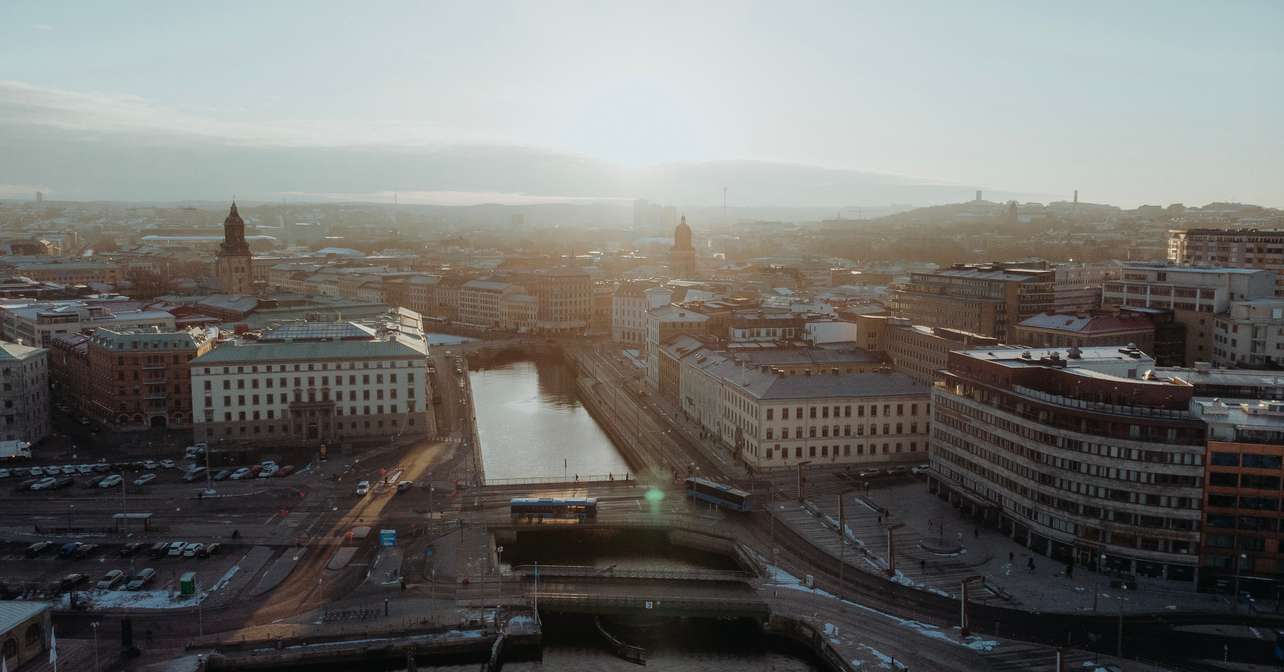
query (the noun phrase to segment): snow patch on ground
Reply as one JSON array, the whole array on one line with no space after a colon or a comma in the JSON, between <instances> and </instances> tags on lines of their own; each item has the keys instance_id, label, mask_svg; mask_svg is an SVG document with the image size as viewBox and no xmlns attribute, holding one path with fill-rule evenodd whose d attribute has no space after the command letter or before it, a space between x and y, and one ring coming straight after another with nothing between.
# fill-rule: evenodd
<instances>
[{"instance_id":1,"label":"snow patch on ground","mask_svg":"<svg viewBox=\"0 0 1284 672\"><path fill-rule=\"evenodd\" d=\"M865 644L861 644L860 647L866 650L880 662L879 668L883 669L908 670L908 666L881 652Z\"/></svg>"},{"instance_id":2,"label":"snow patch on ground","mask_svg":"<svg viewBox=\"0 0 1284 672\"><path fill-rule=\"evenodd\" d=\"M768 574L776 585L788 589L811 593L819 596L837 600L848 606L881 616L894 622L901 626L922 636L950 643L980 652L990 652L1000 644L996 641L970 637L965 641L961 641L943 631L939 627L910 619L899 617L863 604L840 598L823 590L803 586L798 579L779 567L767 565Z\"/></svg>"},{"instance_id":3,"label":"snow patch on ground","mask_svg":"<svg viewBox=\"0 0 1284 672\"><path fill-rule=\"evenodd\" d=\"M235 564L218 580L212 588L210 592L216 592L225 588L229 581L236 575L239 570L239 564Z\"/></svg>"},{"instance_id":4,"label":"snow patch on ground","mask_svg":"<svg viewBox=\"0 0 1284 672\"><path fill-rule=\"evenodd\" d=\"M114 590L110 591L95 591L78 594L78 599L83 599L87 606L94 609L176 609L196 606L199 601L197 596L184 596L165 590L123 591Z\"/></svg>"}]
</instances>

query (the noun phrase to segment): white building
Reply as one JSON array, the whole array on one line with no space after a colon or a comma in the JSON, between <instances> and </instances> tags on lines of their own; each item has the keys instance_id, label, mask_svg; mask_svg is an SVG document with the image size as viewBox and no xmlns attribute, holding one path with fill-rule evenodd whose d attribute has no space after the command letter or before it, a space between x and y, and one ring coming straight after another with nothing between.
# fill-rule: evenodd
<instances>
[{"instance_id":1,"label":"white building","mask_svg":"<svg viewBox=\"0 0 1284 672\"><path fill-rule=\"evenodd\" d=\"M1259 367L1284 363L1284 298L1266 298L1231 303L1227 312L1216 315L1213 339L1213 355L1210 361L1216 366L1237 367Z\"/></svg>"},{"instance_id":2,"label":"white building","mask_svg":"<svg viewBox=\"0 0 1284 672\"><path fill-rule=\"evenodd\" d=\"M191 362L194 429L196 440L207 442L337 444L433 434L432 397L426 372L426 344L419 338L396 333L384 334L353 323L300 323L277 328L256 341L233 341L222 345Z\"/></svg>"},{"instance_id":3,"label":"white building","mask_svg":"<svg viewBox=\"0 0 1284 672\"><path fill-rule=\"evenodd\" d=\"M668 305L648 310L645 315L646 321L644 352L647 369L648 382L653 390L658 390L660 383L660 347L672 337L685 333L693 333L703 331L710 318L703 314L675 305Z\"/></svg>"},{"instance_id":4,"label":"white building","mask_svg":"<svg viewBox=\"0 0 1284 672\"><path fill-rule=\"evenodd\" d=\"M612 340L619 343L641 345L645 339L646 315L648 310L668 305L672 299L673 293L671 289L655 286L647 281L633 281L623 283L617 287L612 299Z\"/></svg>"},{"instance_id":5,"label":"white building","mask_svg":"<svg viewBox=\"0 0 1284 672\"><path fill-rule=\"evenodd\" d=\"M50 406L48 372L48 351L43 348L31 347L0 341L0 437L6 441L16 440L37 443L47 437L50 431Z\"/></svg>"},{"instance_id":6,"label":"white building","mask_svg":"<svg viewBox=\"0 0 1284 672\"><path fill-rule=\"evenodd\" d=\"M457 321L472 326L485 328L499 326L502 320L502 307L506 298L524 292L522 287L510 283L482 280L473 280L463 284L460 289L458 315Z\"/></svg>"}]
</instances>

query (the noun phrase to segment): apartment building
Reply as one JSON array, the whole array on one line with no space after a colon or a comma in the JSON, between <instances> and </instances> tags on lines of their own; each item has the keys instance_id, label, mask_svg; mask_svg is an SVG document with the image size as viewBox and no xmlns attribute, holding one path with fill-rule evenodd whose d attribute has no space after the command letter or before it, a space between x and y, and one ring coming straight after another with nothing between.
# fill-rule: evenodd
<instances>
[{"instance_id":1,"label":"apartment building","mask_svg":"<svg viewBox=\"0 0 1284 672\"><path fill-rule=\"evenodd\" d=\"M1210 588L1220 582L1228 585L1235 575L1275 580L1284 570L1284 530L1280 524L1284 516L1280 509L1281 479L1284 475L1284 401L1247 401L1200 398L1192 403L1191 409L1207 426L1207 450L1203 520L1203 536L1200 553L1200 584Z\"/></svg>"},{"instance_id":2,"label":"apartment building","mask_svg":"<svg viewBox=\"0 0 1284 672\"><path fill-rule=\"evenodd\" d=\"M646 329L646 314L648 310L669 305L673 294L672 290L657 286L653 281L627 281L618 285L613 293L611 326L612 340L618 343L640 345L645 341Z\"/></svg>"},{"instance_id":3,"label":"apartment building","mask_svg":"<svg viewBox=\"0 0 1284 672\"><path fill-rule=\"evenodd\" d=\"M115 264L97 261L54 259L56 260L15 264L12 274L44 282L52 282L66 285L98 283L112 285L118 284L123 277L122 268Z\"/></svg>"},{"instance_id":4,"label":"apartment building","mask_svg":"<svg viewBox=\"0 0 1284 672\"><path fill-rule=\"evenodd\" d=\"M565 267L552 269L544 269L522 274L517 278L521 285L537 300L538 310L536 329L544 333L583 333L588 327L591 318L593 305L593 282L588 272L578 268Z\"/></svg>"},{"instance_id":5,"label":"apartment building","mask_svg":"<svg viewBox=\"0 0 1284 672\"><path fill-rule=\"evenodd\" d=\"M1173 264L1215 267L1226 267L1260 269L1276 273L1275 295L1284 297L1284 230L1191 228L1170 230L1168 238L1168 260Z\"/></svg>"},{"instance_id":6,"label":"apartment building","mask_svg":"<svg viewBox=\"0 0 1284 672\"><path fill-rule=\"evenodd\" d=\"M35 444L46 438L50 432L49 362L48 349L0 341L0 436L6 441L23 441Z\"/></svg>"},{"instance_id":7,"label":"apartment building","mask_svg":"<svg viewBox=\"0 0 1284 672\"><path fill-rule=\"evenodd\" d=\"M139 431L151 428L170 429L186 429L192 427L192 400L189 367L192 360L212 349L212 341L202 329L168 332L146 331L120 331L98 328L86 340L87 389L69 391L72 398L80 399L85 413L113 431Z\"/></svg>"},{"instance_id":8,"label":"apartment building","mask_svg":"<svg viewBox=\"0 0 1284 672\"><path fill-rule=\"evenodd\" d=\"M1284 298L1271 298L1232 302L1228 311L1215 315L1215 326L1213 338L1213 355L1211 361L1214 366L1257 368L1274 367L1284 363Z\"/></svg>"},{"instance_id":9,"label":"apartment building","mask_svg":"<svg viewBox=\"0 0 1284 672\"><path fill-rule=\"evenodd\" d=\"M708 333L709 316L691 309L675 305L670 305L648 310L646 314L646 332L643 355L647 364L647 374L648 382L652 389L658 391L660 385L661 345L681 334Z\"/></svg>"},{"instance_id":10,"label":"apartment building","mask_svg":"<svg viewBox=\"0 0 1284 672\"><path fill-rule=\"evenodd\" d=\"M1155 356L1155 325L1146 315L1134 312L1095 311L1074 313L1046 313L1030 317L1018 324L1014 330L1014 343L1037 348L1115 346L1133 345L1151 356Z\"/></svg>"},{"instance_id":11,"label":"apartment building","mask_svg":"<svg viewBox=\"0 0 1284 672\"><path fill-rule=\"evenodd\" d=\"M1195 387L1181 379L1146 376L1154 360L1134 348L1103 347L1078 349L972 350L951 352L942 383L934 387L929 488L1039 553L1064 562L1104 567L1189 583L1197 578L1204 475L1204 424L1188 410Z\"/></svg>"},{"instance_id":12,"label":"apartment building","mask_svg":"<svg viewBox=\"0 0 1284 672\"><path fill-rule=\"evenodd\" d=\"M1121 307L1157 308L1171 310L1175 321L1185 326L1186 349L1184 363L1188 365L1212 359L1214 347L1215 314L1228 311L1232 302L1270 297L1274 295L1276 279L1273 272L1253 269L1180 267L1154 264L1128 263L1124 267L1122 280L1106 282L1103 293L1103 305L1110 308Z\"/></svg>"},{"instance_id":13,"label":"apartment building","mask_svg":"<svg viewBox=\"0 0 1284 672\"><path fill-rule=\"evenodd\" d=\"M994 348L1006 348L997 339L955 329L914 325L908 319L881 315L860 315L855 318L857 327L858 343L867 350L886 353L889 362L896 371L907 375L920 384L929 385L940 377L940 373L946 366L949 352L953 350L985 347Z\"/></svg>"},{"instance_id":14,"label":"apartment building","mask_svg":"<svg viewBox=\"0 0 1284 672\"><path fill-rule=\"evenodd\" d=\"M1011 339L1011 328L1027 317L1054 309L1056 305L1055 271L1043 268L1023 268L1008 264L960 265L938 271L912 273L910 282L893 294L891 307L896 316L909 319L911 323L931 327L945 327L996 338L1005 343Z\"/></svg>"},{"instance_id":15,"label":"apartment building","mask_svg":"<svg viewBox=\"0 0 1284 672\"><path fill-rule=\"evenodd\" d=\"M405 334L380 332L354 323L302 323L283 326L264 334L258 341L229 341L190 361L194 405L194 436L201 441L270 445L291 442L309 445L348 445L432 434L431 392L426 374L426 344L419 338Z\"/></svg>"},{"instance_id":16,"label":"apartment building","mask_svg":"<svg viewBox=\"0 0 1284 672\"><path fill-rule=\"evenodd\" d=\"M499 327L502 320L501 308L508 297L525 293L522 287L509 283L484 280L473 280L463 284L460 289L457 321L466 325L481 328Z\"/></svg>"}]
</instances>

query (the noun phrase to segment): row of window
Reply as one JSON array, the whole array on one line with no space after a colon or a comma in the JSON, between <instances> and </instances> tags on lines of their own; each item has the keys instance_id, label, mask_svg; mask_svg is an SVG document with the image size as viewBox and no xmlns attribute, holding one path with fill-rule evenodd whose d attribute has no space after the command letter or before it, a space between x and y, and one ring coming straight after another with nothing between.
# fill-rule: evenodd
<instances>
[{"instance_id":1,"label":"row of window","mask_svg":"<svg viewBox=\"0 0 1284 672\"><path fill-rule=\"evenodd\" d=\"M268 376L262 379L256 378L250 379L249 389L259 389L261 385L266 389L273 389L274 379ZM278 388L288 389L289 378L281 377L276 379ZM362 374L360 385L371 385L371 374ZM322 388L330 386L330 375L322 375L320 379ZM306 376L307 387L316 387L317 377L313 376ZM301 388L304 377L297 376L293 378L293 388ZM349 374L347 378L347 385L353 386L357 385L357 375ZM246 379L238 378L235 385L235 389L246 389ZM225 378L222 382L222 390L232 390L232 381ZM335 375L333 383L337 386L344 386L344 379L342 375ZM376 373L374 377L374 384L384 384L384 374ZM415 381L415 374L411 372L406 372L406 382L412 385ZM398 374L394 372L388 375L388 382L394 384L398 382ZM204 380L203 389L209 392L213 387L213 380Z\"/></svg>"},{"instance_id":2,"label":"row of window","mask_svg":"<svg viewBox=\"0 0 1284 672\"><path fill-rule=\"evenodd\" d=\"M831 434L831 425L824 425L819 427L820 433L820 438L828 438ZM852 430L853 426L849 424L841 426L841 436L848 437L853 436ZM869 436L876 436L880 435L878 423L869 424L868 431ZM793 438L798 439L804 438L804 426L798 426L794 428ZM882 423L882 435L892 435L892 423ZM790 427L782 427L778 438L785 439L790 439ZM811 426L807 428L807 438L817 438L817 426ZM856 425L855 436L866 436L866 425ZM910 422L909 427L909 434L918 434L918 422ZM894 425L896 435L904 433L904 423L898 422ZM840 425L832 425L832 436L836 437L840 436ZM767 428L765 436L766 440L773 440L774 428Z\"/></svg>"},{"instance_id":3,"label":"row of window","mask_svg":"<svg viewBox=\"0 0 1284 672\"><path fill-rule=\"evenodd\" d=\"M216 367L202 367L204 375L214 375L218 373L215 369L221 368L221 374L228 375L234 373L239 374L247 373L257 373L261 370L266 373L295 371L316 371L337 370L411 368L418 363L410 360L394 360L392 361L378 361L374 362L364 361L359 363L349 362L343 362L332 364L325 362L319 364L308 363L305 370L302 364L287 365L283 364L275 365L271 364L263 365L237 365L234 372L230 366Z\"/></svg>"},{"instance_id":4,"label":"row of window","mask_svg":"<svg viewBox=\"0 0 1284 672\"><path fill-rule=\"evenodd\" d=\"M848 418L853 417L853 408L855 408L855 417L866 417L866 408L869 412L869 417L879 417L879 404L875 403L868 406L861 404L850 404L838 405L812 406L806 407L809 419L817 419L819 410L819 418L826 419L831 418L831 407L833 418L844 417ZM882 413L885 418L891 416L893 406L898 417L904 415L906 404L902 403L891 404L886 402L882 405ZM795 406L792 419L803 419L804 406ZM779 416L781 420L790 420L790 407L781 407ZM767 407L765 420L770 421L774 419L774 407ZM910 415L918 415L918 403L909 403ZM924 412L928 413L928 404L924 404Z\"/></svg>"},{"instance_id":5,"label":"row of window","mask_svg":"<svg viewBox=\"0 0 1284 672\"><path fill-rule=\"evenodd\" d=\"M275 420L279 418L273 408L265 411L256 410L250 411L236 411L235 420L240 422L266 420ZM375 409L374 414L382 416L385 412L385 405L379 405L371 406L365 405L360 407L354 406L349 406L347 415L355 416L360 415L371 415L371 408ZM397 415L400 411L400 406L396 404L387 405L387 413ZM214 422L214 411L206 410L203 415L206 422ZM230 422L234 421L233 412L228 411L223 413L223 422ZM335 406L335 416L345 416L343 407ZM406 413L413 413L417 411L413 402L406 407ZM283 419L290 415L298 415L282 412L279 417ZM361 409L359 414L357 408Z\"/></svg>"}]
</instances>

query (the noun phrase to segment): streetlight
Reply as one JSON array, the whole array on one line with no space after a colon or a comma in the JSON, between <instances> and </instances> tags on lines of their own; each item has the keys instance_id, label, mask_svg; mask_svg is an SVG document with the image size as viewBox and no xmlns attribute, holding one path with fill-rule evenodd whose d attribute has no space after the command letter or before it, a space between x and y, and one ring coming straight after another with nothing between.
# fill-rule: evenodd
<instances>
[{"instance_id":1,"label":"streetlight","mask_svg":"<svg viewBox=\"0 0 1284 672\"><path fill-rule=\"evenodd\" d=\"M1099 590L1094 586L1093 593L1093 612L1096 613L1098 608L1098 602ZM1100 562L1099 569L1103 574L1105 571L1106 556L1103 552L1100 557Z\"/></svg>"},{"instance_id":2,"label":"streetlight","mask_svg":"<svg viewBox=\"0 0 1284 672\"><path fill-rule=\"evenodd\" d=\"M1125 584L1121 580L1120 587L1121 592L1119 596L1118 622L1117 637L1117 648L1116 657L1122 659L1123 641L1123 604L1125 600L1124 595L1127 589Z\"/></svg>"},{"instance_id":3,"label":"streetlight","mask_svg":"<svg viewBox=\"0 0 1284 672\"><path fill-rule=\"evenodd\" d=\"M74 504L69 503L67 511L67 529L69 533L72 529L72 512L74 508Z\"/></svg>"},{"instance_id":4,"label":"streetlight","mask_svg":"<svg viewBox=\"0 0 1284 672\"><path fill-rule=\"evenodd\" d=\"M94 621L90 623L93 634L94 644L95 668L95 672L99 672L99 651L97 634L100 623L99 621Z\"/></svg>"},{"instance_id":5,"label":"streetlight","mask_svg":"<svg viewBox=\"0 0 1284 672\"><path fill-rule=\"evenodd\" d=\"M1247 558L1246 553L1240 553L1236 561L1236 568L1234 580L1234 588L1232 600L1232 611L1237 613L1240 596L1239 585L1240 587L1240 575L1242 564Z\"/></svg>"}]
</instances>

